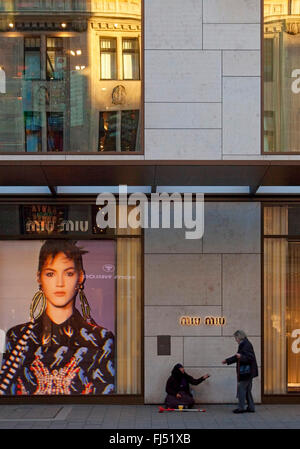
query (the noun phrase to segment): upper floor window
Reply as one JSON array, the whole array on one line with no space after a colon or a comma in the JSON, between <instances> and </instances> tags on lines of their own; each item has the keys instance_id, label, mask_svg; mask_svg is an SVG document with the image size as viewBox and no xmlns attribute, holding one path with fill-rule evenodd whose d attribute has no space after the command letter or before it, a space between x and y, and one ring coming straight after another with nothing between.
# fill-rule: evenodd
<instances>
[{"instance_id":1,"label":"upper floor window","mask_svg":"<svg viewBox=\"0 0 300 449\"><path fill-rule=\"evenodd\" d=\"M123 38L122 42L123 72L123 80L137 80L140 78L139 69L139 43L138 38Z\"/></svg>"},{"instance_id":2,"label":"upper floor window","mask_svg":"<svg viewBox=\"0 0 300 449\"><path fill-rule=\"evenodd\" d=\"M31 152L107 153L141 152L141 52L141 0L129 0L86 2L82 0L55 0L19 1L0 0L1 19L0 24L0 153ZM79 3L93 9L93 14L78 14Z\"/></svg>"},{"instance_id":3,"label":"upper floor window","mask_svg":"<svg viewBox=\"0 0 300 449\"><path fill-rule=\"evenodd\" d=\"M103 80L112 80L117 79L117 38L100 38L100 68L101 74L100 78Z\"/></svg>"},{"instance_id":4,"label":"upper floor window","mask_svg":"<svg viewBox=\"0 0 300 449\"><path fill-rule=\"evenodd\" d=\"M135 151L139 143L138 140L139 112L138 110L121 110L123 111L100 112L99 135L99 151L103 152L108 151Z\"/></svg>"},{"instance_id":5,"label":"upper floor window","mask_svg":"<svg viewBox=\"0 0 300 449\"><path fill-rule=\"evenodd\" d=\"M63 39L59 37L51 38L48 37L47 40L46 56L47 64L47 80L62 80L64 77L64 71L66 68L67 63L67 59L64 50L63 43Z\"/></svg>"},{"instance_id":6,"label":"upper floor window","mask_svg":"<svg viewBox=\"0 0 300 449\"><path fill-rule=\"evenodd\" d=\"M300 152L300 129L299 125L300 113L300 0L264 0L264 153L291 153Z\"/></svg>"},{"instance_id":7,"label":"upper floor window","mask_svg":"<svg viewBox=\"0 0 300 449\"><path fill-rule=\"evenodd\" d=\"M139 39L136 37L100 37L100 80L140 80L140 62Z\"/></svg>"}]
</instances>

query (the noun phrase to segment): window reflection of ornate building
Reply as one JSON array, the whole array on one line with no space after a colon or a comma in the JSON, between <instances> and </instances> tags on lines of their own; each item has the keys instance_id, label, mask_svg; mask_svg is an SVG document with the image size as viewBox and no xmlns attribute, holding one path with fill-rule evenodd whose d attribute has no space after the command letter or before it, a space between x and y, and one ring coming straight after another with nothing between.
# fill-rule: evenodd
<instances>
[{"instance_id":1,"label":"window reflection of ornate building","mask_svg":"<svg viewBox=\"0 0 300 449\"><path fill-rule=\"evenodd\" d=\"M299 115L300 97L297 91L297 80L300 74L295 70L300 69L300 0L265 0L264 5L264 111L264 147L266 152L294 152L299 151L300 131L298 124L300 119Z\"/></svg>"},{"instance_id":2,"label":"window reflection of ornate building","mask_svg":"<svg viewBox=\"0 0 300 449\"><path fill-rule=\"evenodd\" d=\"M0 152L59 152L136 151L140 149L139 129L140 125L141 77L141 0L56 0L20 1L1 0L0 5L0 65L6 74L6 91L4 96L0 91Z\"/></svg>"},{"instance_id":3,"label":"window reflection of ornate building","mask_svg":"<svg viewBox=\"0 0 300 449\"><path fill-rule=\"evenodd\" d=\"M264 146L266 152L300 153L300 130L299 126L300 114L300 0L264 0L264 7ZM264 350L265 364L264 371L265 375L264 386L266 394L277 394L294 393L300 391L299 361L297 353L293 348L293 343L300 320L299 307L299 242L288 238L271 239L265 243L265 278L267 287L265 291L265 345ZM277 216L270 218L275 209L265 208L266 217L273 226L281 221L283 228L279 233L292 235L295 231L292 226L293 209L289 205L276 209ZM271 292L272 276L281 282ZM272 233L270 228L265 230L266 234ZM279 256L273 257L276 251Z\"/></svg>"}]
</instances>

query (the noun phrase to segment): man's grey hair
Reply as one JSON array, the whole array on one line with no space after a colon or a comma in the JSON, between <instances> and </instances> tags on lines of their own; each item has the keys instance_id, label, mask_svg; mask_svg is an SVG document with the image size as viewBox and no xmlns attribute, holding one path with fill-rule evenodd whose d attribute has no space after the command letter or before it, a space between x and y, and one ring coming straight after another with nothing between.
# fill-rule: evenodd
<instances>
[{"instance_id":1,"label":"man's grey hair","mask_svg":"<svg viewBox=\"0 0 300 449\"><path fill-rule=\"evenodd\" d=\"M246 333L242 330L238 330L233 334L234 336L235 337L236 337L241 340L244 340L246 337L247 339L247 337Z\"/></svg>"}]
</instances>

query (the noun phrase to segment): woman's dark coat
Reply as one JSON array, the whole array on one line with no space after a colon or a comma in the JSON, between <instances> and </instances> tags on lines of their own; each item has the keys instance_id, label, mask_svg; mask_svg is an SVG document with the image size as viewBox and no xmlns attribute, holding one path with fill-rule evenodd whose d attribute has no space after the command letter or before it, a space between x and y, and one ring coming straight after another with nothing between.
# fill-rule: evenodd
<instances>
[{"instance_id":1,"label":"woman's dark coat","mask_svg":"<svg viewBox=\"0 0 300 449\"><path fill-rule=\"evenodd\" d=\"M249 378L253 378L258 376L258 370L256 358L253 347L250 341L246 338L239 343L238 352L241 356L239 360L235 355L226 359L226 362L228 365L239 362L237 365L237 375L239 381L239 371L238 367L244 365L250 365L250 374Z\"/></svg>"},{"instance_id":2,"label":"woman's dark coat","mask_svg":"<svg viewBox=\"0 0 300 449\"><path fill-rule=\"evenodd\" d=\"M183 391L192 396L191 394L189 384L197 385L206 380L202 377L195 379L191 376L186 373L182 373L179 369L180 365L176 365L173 369L171 375L167 381L166 390L167 394L174 396L181 391Z\"/></svg>"}]
</instances>

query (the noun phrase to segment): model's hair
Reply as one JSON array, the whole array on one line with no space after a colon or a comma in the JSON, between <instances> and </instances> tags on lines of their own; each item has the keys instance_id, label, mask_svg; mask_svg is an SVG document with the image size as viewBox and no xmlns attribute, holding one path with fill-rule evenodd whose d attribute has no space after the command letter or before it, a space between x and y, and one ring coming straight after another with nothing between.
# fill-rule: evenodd
<instances>
[{"instance_id":1,"label":"model's hair","mask_svg":"<svg viewBox=\"0 0 300 449\"><path fill-rule=\"evenodd\" d=\"M246 333L242 330L238 330L233 334L234 336L235 337L236 337L241 340L244 340L246 337L247 339L247 337Z\"/></svg>"},{"instance_id":2,"label":"model's hair","mask_svg":"<svg viewBox=\"0 0 300 449\"><path fill-rule=\"evenodd\" d=\"M83 271L82 255L88 252L76 246L77 241L67 240L55 240L50 239L45 241L40 250L38 268L38 272L41 273L45 263L50 255L52 262L58 253L64 253L67 258L74 261L75 268L78 272Z\"/></svg>"}]
</instances>

